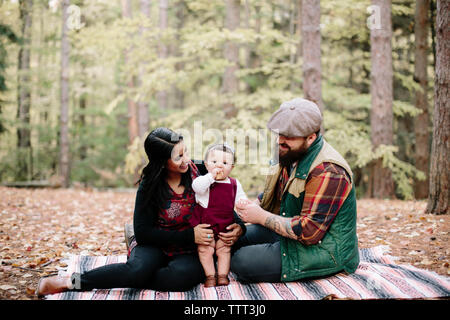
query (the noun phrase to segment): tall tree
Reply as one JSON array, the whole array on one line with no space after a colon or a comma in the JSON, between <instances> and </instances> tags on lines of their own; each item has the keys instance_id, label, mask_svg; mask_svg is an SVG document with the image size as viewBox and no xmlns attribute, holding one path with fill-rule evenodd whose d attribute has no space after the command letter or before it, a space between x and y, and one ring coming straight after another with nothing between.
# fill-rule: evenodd
<instances>
[{"instance_id":1,"label":"tall tree","mask_svg":"<svg viewBox=\"0 0 450 320\"><path fill-rule=\"evenodd\" d=\"M18 139L17 144L19 150L17 162L18 172L17 180L25 180L32 176L32 171L31 167L32 161L31 138L30 123L31 91L30 64L30 51L32 31L32 14L33 0L19 0L21 28L21 36L23 41L19 51L18 62L18 108L17 117L19 121L19 125L17 131L17 135Z\"/></svg>"},{"instance_id":2,"label":"tall tree","mask_svg":"<svg viewBox=\"0 0 450 320\"><path fill-rule=\"evenodd\" d=\"M370 39L371 43L371 101L371 137L373 149L377 149L381 145L393 145L393 78L392 55L391 42L392 34L391 11L391 0L372 0L373 7L376 8L375 14L379 14L380 25L371 25ZM372 196L376 198L391 198L394 194L394 185L392 177L392 172L384 166L381 158L375 160L372 166Z\"/></svg>"},{"instance_id":3,"label":"tall tree","mask_svg":"<svg viewBox=\"0 0 450 320\"><path fill-rule=\"evenodd\" d=\"M168 26L168 6L169 8L168 0L159 0L159 22L160 36L162 37L167 30ZM164 113L168 106L168 90L162 90L157 93L157 98L158 104L160 108ZM160 39L158 48L159 58L162 59L167 59L168 55L168 46L164 39L162 42Z\"/></svg>"},{"instance_id":4,"label":"tall tree","mask_svg":"<svg viewBox=\"0 0 450 320\"><path fill-rule=\"evenodd\" d=\"M302 56L302 54L303 50L301 37L302 29L302 5L303 1L301 0L296 0L296 4L295 6L297 10L296 15L297 19L296 24L296 36L299 40L297 47L297 53L295 61L296 63Z\"/></svg>"},{"instance_id":5,"label":"tall tree","mask_svg":"<svg viewBox=\"0 0 450 320\"><path fill-rule=\"evenodd\" d=\"M149 103L141 99L137 104L138 112L138 130L139 136L143 139L145 134L149 129ZM151 0L140 0L140 5L141 11L145 18L150 19ZM142 86L142 78L143 72L141 67L138 81L140 86ZM141 35L145 30L141 26L140 31Z\"/></svg>"},{"instance_id":6,"label":"tall tree","mask_svg":"<svg viewBox=\"0 0 450 320\"><path fill-rule=\"evenodd\" d=\"M428 194L429 184L428 174L429 166L430 139L429 128L430 119L429 114L429 108L427 96L428 78L427 72L429 48L428 43L428 33L429 23L428 16L430 0L416 0L415 17L415 26L414 30L415 36L415 65L414 80L420 85L420 89L416 90L415 95L415 106L423 112L415 118L414 130L415 132L415 164L416 168L422 171L426 174L426 181L416 181L414 189L416 198L420 199L427 198Z\"/></svg>"},{"instance_id":7,"label":"tall tree","mask_svg":"<svg viewBox=\"0 0 450 320\"><path fill-rule=\"evenodd\" d=\"M321 55L320 12L320 0L303 0L301 6L302 14L301 18L302 26L302 42L308 45L303 45L303 89L305 98L313 101L318 105L322 112L324 108L322 99L321 78Z\"/></svg>"},{"instance_id":8,"label":"tall tree","mask_svg":"<svg viewBox=\"0 0 450 320\"><path fill-rule=\"evenodd\" d=\"M186 7L185 1L179 0L175 7L175 14L176 18L175 27L175 40L172 46L171 52L172 51L171 55L177 57L181 57L181 52L180 47L182 43L181 36L182 30L184 26L186 18L186 10L185 5ZM174 98L173 107L176 109L180 109L184 107L184 101L185 95L184 91L180 90L175 84L172 89ZM184 66L184 62L177 62L175 65L175 70L178 71L183 70Z\"/></svg>"},{"instance_id":9,"label":"tall tree","mask_svg":"<svg viewBox=\"0 0 450 320\"><path fill-rule=\"evenodd\" d=\"M296 38L298 42L295 52L291 51L290 54L290 63L293 64L297 63L299 59L302 55L301 36L301 30L302 30L301 26L302 4L302 0L294 0L293 5L293 10L291 10L290 31L290 35ZM295 80L295 72L291 77L290 86L290 90L293 91L297 84Z\"/></svg>"},{"instance_id":10,"label":"tall tree","mask_svg":"<svg viewBox=\"0 0 450 320\"><path fill-rule=\"evenodd\" d=\"M226 118L231 118L236 115L237 111L235 105L230 101L229 101L233 94L237 93L239 90L239 80L236 75L236 73L239 68L239 45L231 41L227 41L224 45L224 57L229 62L229 66L226 67L223 78L222 87L222 91L226 96L226 101L223 107ZM225 28L231 31L236 30L240 25L240 0L226 0L225 3L226 14L225 19Z\"/></svg>"},{"instance_id":11,"label":"tall tree","mask_svg":"<svg viewBox=\"0 0 450 320\"><path fill-rule=\"evenodd\" d=\"M254 3L253 8L249 0L245 0L245 21L244 25L246 29L251 29L257 34L261 34L262 20L261 7L261 3L259 2ZM251 68L256 69L260 67L262 59L260 54L258 54L258 48L261 42L261 41L258 37L254 44L245 45L245 67L251 69ZM256 90L259 83L263 82L261 78L263 77L262 73L260 72L247 77L246 86L246 90L248 93L252 93ZM250 22L253 15L254 19L254 25L252 26ZM252 8L255 11L252 15Z\"/></svg>"},{"instance_id":12,"label":"tall tree","mask_svg":"<svg viewBox=\"0 0 450 320\"><path fill-rule=\"evenodd\" d=\"M139 136L139 130L137 114L137 106L135 101L129 96L127 100L128 110L128 125L129 143L130 145L134 142L135 138ZM121 0L122 8L122 14L123 18L129 19L133 17L132 16L131 1L129 0ZM135 77L127 75L129 78L127 82L127 86L130 91L133 91L135 84ZM127 65L129 57L132 51L132 48L126 48L124 54L124 64Z\"/></svg>"},{"instance_id":13,"label":"tall tree","mask_svg":"<svg viewBox=\"0 0 450 320\"><path fill-rule=\"evenodd\" d=\"M448 214L449 210L450 188L449 190L450 178L450 96L449 92L450 78L450 40L449 21L450 1L446 0L437 0L436 28L436 58L434 98L433 134L430 169L430 184L428 202L426 211L435 214Z\"/></svg>"},{"instance_id":14,"label":"tall tree","mask_svg":"<svg viewBox=\"0 0 450 320\"><path fill-rule=\"evenodd\" d=\"M0 134L7 130L3 125L1 116L2 112L2 107L4 102L2 99L2 94L8 90L6 82L6 75L7 57L6 42L3 41L4 37L8 41L12 43L18 43L19 39L11 28L10 26L0 23Z\"/></svg>"},{"instance_id":15,"label":"tall tree","mask_svg":"<svg viewBox=\"0 0 450 320\"><path fill-rule=\"evenodd\" d=\"M70 4L70 0L62 0L62 23L61 46L61 63L60 84L61 88L60 97L61 103L60 108L60 138L59 171L59 175L61 179L61 183L63 187L68 187L70 182L70 166L69 143L68 125L69 119L69 62L70 46L68 36L68 9Z\"/></svg>"}]
</instances>

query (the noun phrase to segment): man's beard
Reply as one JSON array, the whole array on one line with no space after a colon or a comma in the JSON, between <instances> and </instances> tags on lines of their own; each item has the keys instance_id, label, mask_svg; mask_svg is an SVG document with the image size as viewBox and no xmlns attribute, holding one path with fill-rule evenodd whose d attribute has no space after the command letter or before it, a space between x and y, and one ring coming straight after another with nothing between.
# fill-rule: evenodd
<instances>
[{"instance_id":1,"label":"man's beard","mask_svg":"<svg viewBox=\"0 0 450 320\"><path fill-rule=\"evenodd\" d=\"M292 149L284 143L283 146L289 148L287 149L289 150L282 155L279 151L279 162L280 166L288 168L289 167L294 163L302 158L306 153L308 148L305 141L298 149Z\"/></svg>"}]
</instances>

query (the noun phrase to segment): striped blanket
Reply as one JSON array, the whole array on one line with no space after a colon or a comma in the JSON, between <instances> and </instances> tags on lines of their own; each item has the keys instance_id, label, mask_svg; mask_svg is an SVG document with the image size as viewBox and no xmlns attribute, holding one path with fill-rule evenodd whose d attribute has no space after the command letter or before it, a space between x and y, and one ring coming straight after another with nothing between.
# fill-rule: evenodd
<instances>
[{"instance_id":1,"label":"striped blanket","mask_svg":"<svg viewBox=\"0 0 450 320\"><path fill-rule=\"evenodd\" d=\"M46 296L50 300L190 300L319 300L331 295L336 298L367 299L408 299L450 297L450 278L442 276L430 271L420 269L407 265L398 265L394 263L394 258L386 254L387 246L380 246L369 249L360 249L361 262L355 273L351 274L340 273L323 279L308 280L284 283L270 283L242 284L237 281L231 272L230 277L230 284L226 286L206 288L201 283L191 290L186 292L162 292L151 290L142 290L126 288L118 288L107 290L96 290L84 292L67 292ZM122 256L71 256L66 273L81 272L107 264L122 262L126 262L126 255Z\"/></svg>"}]
</instances>

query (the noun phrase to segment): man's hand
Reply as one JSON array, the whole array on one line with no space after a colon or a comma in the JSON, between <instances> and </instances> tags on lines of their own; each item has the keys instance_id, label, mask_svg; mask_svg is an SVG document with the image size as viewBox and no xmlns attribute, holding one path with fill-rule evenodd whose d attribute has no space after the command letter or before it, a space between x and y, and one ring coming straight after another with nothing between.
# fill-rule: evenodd
<instances>
[{"instance_id":1,"label":"man's hand","mask_svg":"<svg viewBox=\"0 0 450 320\"><path fill-rule=\"evenodd\" d=\"M264 210L258 205L256 203L246 199L243 199L238 201L236 205L237 212L240 218L245 222L256 224L260 224L263 225L269 213Z\"/></svg>"}]
</instances>

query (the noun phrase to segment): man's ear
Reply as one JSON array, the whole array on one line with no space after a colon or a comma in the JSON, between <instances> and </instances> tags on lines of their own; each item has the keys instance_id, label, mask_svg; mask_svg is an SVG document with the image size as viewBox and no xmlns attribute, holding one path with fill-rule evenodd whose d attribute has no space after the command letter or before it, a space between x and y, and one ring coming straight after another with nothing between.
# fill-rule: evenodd
<instances>
[{"instance_id":1,"label":"man's ear","mask_svg":"<svg viewBox=\"0 0 450 320\"><path fill-rule=\"evenodd\" d=\"M314 133L310 135L307 138L307 145L308 147L312 145L311 144L315 141L317 137L316 133Z\"/></svg>"}]
</instances>

